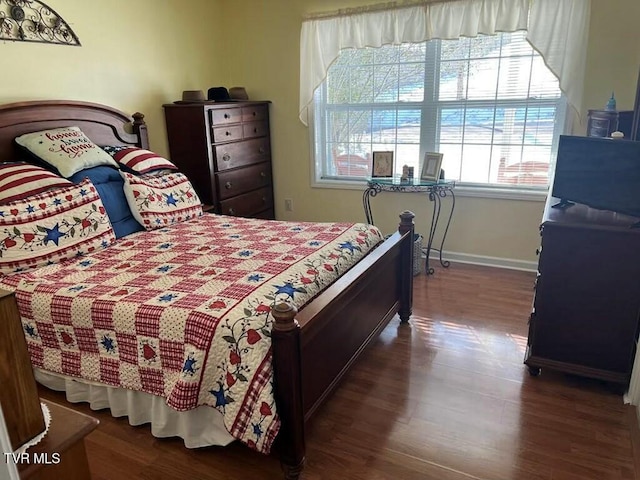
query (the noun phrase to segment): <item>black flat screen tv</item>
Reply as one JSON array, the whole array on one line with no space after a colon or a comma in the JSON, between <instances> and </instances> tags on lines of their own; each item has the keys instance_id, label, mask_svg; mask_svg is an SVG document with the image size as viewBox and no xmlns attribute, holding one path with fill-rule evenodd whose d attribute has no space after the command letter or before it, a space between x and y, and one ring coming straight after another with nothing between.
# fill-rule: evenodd
<instances>
[{"instance_id":1,"label":"black flat screen tv","mask_svg":"<svg viewBox=\"0 0 640 480\"><path fill-rule=\"evenodd\" d=\"M572 202L583 204L596 209L608 210L633 216L640 217L640 141L592 137L566 136L562 135L559 140L552 191L552 196L561 200L557 207L571 206Z\"/></svg>"}]
</instances>

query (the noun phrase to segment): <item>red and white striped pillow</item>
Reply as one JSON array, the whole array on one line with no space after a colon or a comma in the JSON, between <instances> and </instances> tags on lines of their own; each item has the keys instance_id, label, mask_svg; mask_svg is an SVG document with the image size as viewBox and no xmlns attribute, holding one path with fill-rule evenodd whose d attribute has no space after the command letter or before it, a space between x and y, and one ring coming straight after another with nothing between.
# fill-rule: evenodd
<instances>
[{"instance_id":1,"label":"red and white striped pillow","mask_svg":"<svg viewBox=\"0 0 640 480\"><path fill-rule=\"evenodd\" d=\"M174 164L165 158L151 151L142 148L122 146L103 146L102 148L115 159L114 160L129 171L138 174L144 174L156 170L166 169L171 170L179 170Z\"/></svg>"},{"instance_id":2,"label":"red and white striped pillow","mask_svg":"<svg viewBox=\"0 0 640 480\"><path fill-rule=\"evenodd\" d=\"M192 185L185 175L181 173L170 173L160 176L149 176L139 177L122 170L120 173L124 180L123 189L134 218L147 230L152 230L194 218L203 214L201 202Z\"/></svg>"},{"instance_id":3,"label":"red and white striped pillow","mask_svg":"<svg viewBox=\"0 0 640 480\"><path fill-rule=\"evenodd\" d=\"M2 163L0 166L0 204L4 204L46 191L55 188L71 186L73 183L41 167L24 163Z\"/></svg>"}]
</instances>

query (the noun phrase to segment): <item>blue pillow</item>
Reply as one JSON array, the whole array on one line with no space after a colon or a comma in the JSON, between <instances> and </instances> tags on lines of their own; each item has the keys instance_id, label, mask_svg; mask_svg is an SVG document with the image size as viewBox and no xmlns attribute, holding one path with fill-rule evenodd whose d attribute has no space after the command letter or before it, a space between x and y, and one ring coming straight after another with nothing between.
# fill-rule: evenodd
<instances>
[{"instance_id":1,"label":"blue pillow","mask_svg":"<svg viewBox=\"0 0 640 480\"><path fill-rule=\"evenodd\" d=\"M123 189L123 180L117 169L107 166L97 166L82 170L69 177L72 182L77 183L81 182L85 178L89 178L97 190L111 222L116 238L120 238L127 235L144 229L133 216L126 199Z\"/></svg>"}]
</instances>

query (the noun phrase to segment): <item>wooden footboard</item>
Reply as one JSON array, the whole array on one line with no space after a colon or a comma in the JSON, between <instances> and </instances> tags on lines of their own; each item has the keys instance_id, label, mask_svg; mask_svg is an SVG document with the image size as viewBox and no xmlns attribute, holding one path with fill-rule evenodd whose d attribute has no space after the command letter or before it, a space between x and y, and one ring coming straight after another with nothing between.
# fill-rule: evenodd
<instances>
[{"instance_id":1,"label":"wooden footboard","mask_svg":"<svg viewBox=\"0 0 640 480\"><path fill-rule=\"evenodd\" d=\"M282 423L277 443L286 479L297 479L302 471L305 455L304 424L323 401L336 387L338 383L364 349L398 313L402 322L406 322L411 314L413 278L412 270L413 252L414 214L403 211L398 232L390 237L300 312L286 304L280 304L273 311L275 322L272 334L276 400Z\"/></svg>"}]
</instances>

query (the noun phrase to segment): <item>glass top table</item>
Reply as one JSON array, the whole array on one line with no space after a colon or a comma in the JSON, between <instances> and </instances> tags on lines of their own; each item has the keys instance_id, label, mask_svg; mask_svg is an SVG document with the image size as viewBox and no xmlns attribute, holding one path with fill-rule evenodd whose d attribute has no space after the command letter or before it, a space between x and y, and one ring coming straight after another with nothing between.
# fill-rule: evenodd
<instances>
[{"instance_id":1,"label":"glass top table","mask_svg":"<svg viewBox=\"0 0 640 480\"><path fill-rule=\"evenodd\" d=\"M370 186L375 185L379 185L381 190L379 191L427 192L430 190L436 190L441 188L448 189L446 188L453 189L455 186L455 180L445 180L443 179L435 181L431 180L424 180L417 178L402 180L400 176L395 176L393 177L371 177L367 178L367 184Z\"/></svg>"},{"instance_id":2,"label":"glass top table","mask_svg":"<svg viewBox=\"0 0 640 480\"><path fill-rule=\"evenodd\" d=\"M367 223L374 224L370 199L382 192L426 193L429 200L433 205L431 223L426 245L422 252L426 255L425 269L428 275L434 274L434 269L428 265L431 250L438 252L440 264L447 269L451 262L442 259L442 252L455 207L455 180L424 180L417 178L402 180L400 176L394 177L372 177L367 179L367 187L363 194L363 205ZM451 208L439 248L433 247L433 242L440 218L442 206L442 199L451 199Z\"/></svg>"}]
</instances>

